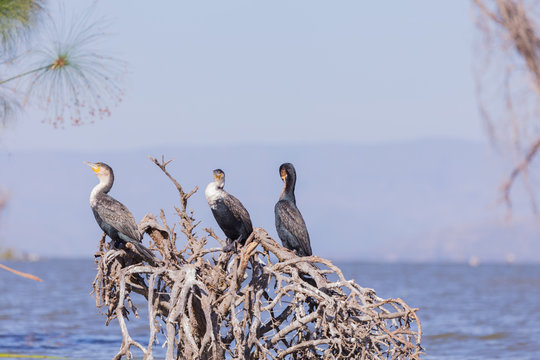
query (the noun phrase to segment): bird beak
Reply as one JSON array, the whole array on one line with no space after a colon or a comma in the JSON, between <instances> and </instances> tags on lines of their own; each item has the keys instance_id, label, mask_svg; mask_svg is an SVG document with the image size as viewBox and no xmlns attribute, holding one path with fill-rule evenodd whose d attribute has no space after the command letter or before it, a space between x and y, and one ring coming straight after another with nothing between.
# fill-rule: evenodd
<instances>
[{"instance_id":1,"label":"bird beak","mask_svg":"<svg viewBox=\"0 0 540 360\"><path fill-rule=\"evenodd\" d=\"M100 166L94 163L89 162L85 161L83 163L91 167L93 171L97 174L100 170Z\"/></svg>"}]
</instances>

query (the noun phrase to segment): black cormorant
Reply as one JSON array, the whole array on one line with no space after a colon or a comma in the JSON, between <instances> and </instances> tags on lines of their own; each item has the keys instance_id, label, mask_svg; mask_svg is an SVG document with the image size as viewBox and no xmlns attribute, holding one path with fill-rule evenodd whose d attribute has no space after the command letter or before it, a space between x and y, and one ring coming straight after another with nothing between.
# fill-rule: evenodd
<instances>
[{"instance_id":1,"label":"black cormorant","mask_svg":"<svg viewBox=\"0 0 540 360\"><path fill-rule=\"evenodd\" d=\"M285 184L279 200L275 206L275 222L278 235L282 242L284 247L293 251L300 256L311 256L312 252L309 235L303 218L297 207L294 193L296 180L296 174L294 166L290 163L284 163L279 167L280 175Z\"/></svg>"},{"instance_id":2,"label":"black cormorant","mask_svg":"<svg viewBox=\"0 0 540 360\"><path fill-rule=\"evenodd\" d=\"M225 174L221 169L217 169L213 171L215 181L208 184L205 191L206 199L218 224L223 231L227 238L227 244L223 250L227 252L235 249L235 243L237 242L243 245L253 231L252 225L249 214L245 208L239 200L225 191L223 189L225 181Z\"/></svg>"},{"instance_id":3,"label":"black cormorant","mask_svg":"<svg viewBox=\"0 0 540 360\"><path fill-rule=\"evenodd\" d=\"M101 229L112 239L115 247L119 247L123 244L127 243L131 243L141 255L151 262L155 260L153 254L145 247L141 243L141 236L134 218L131 212L121 203L107 194L111 190L114 180L114 174L112 168L105 163L97 162L99 163L83 162L87 165L90 166L97 176L100 182L93 189L90 196L90 205L96 220Z\"/></svg>"}]
</instances>

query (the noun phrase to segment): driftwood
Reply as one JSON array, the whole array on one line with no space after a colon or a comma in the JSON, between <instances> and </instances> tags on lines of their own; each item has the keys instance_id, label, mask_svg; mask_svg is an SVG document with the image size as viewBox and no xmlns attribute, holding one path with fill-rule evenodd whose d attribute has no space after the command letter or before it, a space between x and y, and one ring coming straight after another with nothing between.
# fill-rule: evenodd
<instances>
[{"instance_id":1,"label":"driftwood","mask_svg":"<svg viewBox=\"0 0 540 360\"><path fill-rule=\"evenodd\" d=\"M103 235L96 257L98 271L93 285L97 306L106 309L107 323L116 318L122 331L123 342L114 359L132 358L131 349L137 347L146 359L154 359L153 350L158 340L163 340L168 359L419 359L422 352L420 345L421 329L416 311L400 299L380 299L372 289L362 288L353 281L345 279L340 269L327 260L316 256L298 257L277 243L261 228L256 228L244 246L240 247L237 253L223 253L220 248L206 248L209 236L224 244L211 229L205 229L207 236L197 236L195 229L199 224L187 209L187 200L196 190L186 193L165 168L168 162L153 160L171 179L179 191L181 207L177 209L183 248L178 250L176 229L169 226L162 210L160 216L162 224L151 213L140 222L140 230L148 234L152 240L151 250L162 258L152 266L144 263L131 251L108 249ZM126 321L129 313L137 313L132 301L133 294L141 294L147 300L149 334L148 343L144 345L132 339Z\"/></svg>"}]
</instances>

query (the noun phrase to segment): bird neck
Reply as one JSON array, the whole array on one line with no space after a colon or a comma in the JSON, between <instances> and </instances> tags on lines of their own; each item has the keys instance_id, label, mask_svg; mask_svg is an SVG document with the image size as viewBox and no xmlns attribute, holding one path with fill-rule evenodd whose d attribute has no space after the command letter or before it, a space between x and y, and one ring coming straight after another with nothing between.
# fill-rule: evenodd
<instances>
[{"instance_id":1,"label":"bird neck","mask_svg":"<svg viewBox=\"0 0 540 360\"><path fill-rule=\"evenodd\" d=\"M217 182L210 182L205 190L205 196L209 204L212 204L219 199L223 197L225 193L223 189L219 186Z\"/></svg>"},{"instance_id":2,"label":"bird neck","mask_svg":"<svg viewBox=\"0 0 540 360\"><path fill-rule=\"evenodd\" d=\"M296 204L294 191L295 189L295 180L296 179L292 178L287 180L283 189L282 193L280 197L280 200L288 200Z\"/></svg>"},{"instance_id":3,"label":"bird neck","mask_svg":"<svg viewBox=\"0 0 540 360\"><path fill-rule=\"evenodd\" d=\"M105 177L99 177L100 183L95 186L92 191L90 197L90 202L91 204L96 201L96 197L100 194L106 194L111 190L113 183L114 180L112 176L104 178Z\"/></svg>"}]
</instances>

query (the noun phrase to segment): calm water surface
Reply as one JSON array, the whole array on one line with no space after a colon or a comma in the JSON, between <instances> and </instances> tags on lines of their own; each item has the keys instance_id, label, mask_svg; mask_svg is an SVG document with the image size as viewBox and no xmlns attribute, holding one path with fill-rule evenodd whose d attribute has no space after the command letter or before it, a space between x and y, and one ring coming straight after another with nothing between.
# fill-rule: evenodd
<instances>
[{"instance_id":1,"label":"calm water surface","mask_svg":"<svg viewBox=\"0 0 540 360\"><path fill-rule=\"evenodd\" d=\"M418 307L423 329L422 344L426 351L425 359L540 359L540 265L483 265L476 267L461 265L434 265L338 263L347 277L355 279L360 285L375 289L380 297L400 297L413 307ZM71 359L111 359L121 345L120 331L115 322L105 327L105 317L96 310L94 298L89 295L95 270L94 262L85 260L50 260L31 263L8 262L7 265L42 277L46 281L39 283L21 278L0 270L0 353L32 354L67 357ZM147 344L147 319L131 320L131 336ZM144 305L140 303L141 315Z\"/></svg>"}]
</instances>

